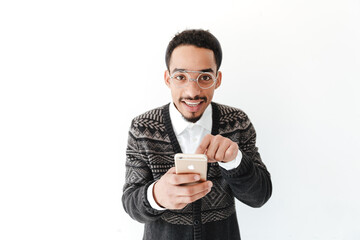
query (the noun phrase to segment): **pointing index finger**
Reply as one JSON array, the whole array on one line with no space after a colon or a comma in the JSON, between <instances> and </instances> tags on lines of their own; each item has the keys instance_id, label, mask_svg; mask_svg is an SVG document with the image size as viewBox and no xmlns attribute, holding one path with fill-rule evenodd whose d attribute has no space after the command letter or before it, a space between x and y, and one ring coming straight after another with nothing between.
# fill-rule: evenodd
<instances>
[{"instance_id":1,"label":"pointing index finger","mask_svg":"<svg viewBox=\"0 0 360 240\"><path fill-rule=\"evenodd\" d=\"M195 153L198 154L205 154L205 153L207 149L210 144L212 136L211 134L207 134L203 139L199 146L198 147Z\"/></svg>"}]
</instances>

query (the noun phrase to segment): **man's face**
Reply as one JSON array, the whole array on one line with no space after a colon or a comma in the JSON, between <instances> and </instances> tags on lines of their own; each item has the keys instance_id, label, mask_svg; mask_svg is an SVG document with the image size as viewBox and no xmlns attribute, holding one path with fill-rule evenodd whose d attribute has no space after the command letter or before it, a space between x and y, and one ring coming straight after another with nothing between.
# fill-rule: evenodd
<instances>
[{"instance_id":1,"label":"man's face","mask_svg":"<svg viewBox=\"0 0 360 240\"><path fill-rule=\"evenodd\" d=\"M211 103L215 89L221 85L221 73L219 70L217 80L215 85L207 89L201 89L195 81L190 81L187 86L180 88L177 87L172 83L171 74L178 70L193 71L203 71L210 72L216 77L216 69L217 69L214 55L212 50L198 47L191 45L183 45L175 48L171 56L171 59L169 65L170 72L165 70L165 82L171 91L173 101L177 109L185 119L191 122L195 122L201 117L207 106ZM191 78L196 79L199 73L194 73L190 72L189 74Z\"/></svg>"}]
</instances>

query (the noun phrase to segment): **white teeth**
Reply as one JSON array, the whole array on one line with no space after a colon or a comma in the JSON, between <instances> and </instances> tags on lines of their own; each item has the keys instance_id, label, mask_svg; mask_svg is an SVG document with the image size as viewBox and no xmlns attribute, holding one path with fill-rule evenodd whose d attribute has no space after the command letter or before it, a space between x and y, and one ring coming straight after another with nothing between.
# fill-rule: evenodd
<instances>
[{"instance_id":1,"label":"white teeth","mask_svg":"<svg viewBox=\"0 0 360 240\"><path fill-rule=\"evenodd\" d=\"M195 103L187 102L185 101L186 104L190 106L196 106L201 103L199 102Z\"/></svg>"}]
</instances>

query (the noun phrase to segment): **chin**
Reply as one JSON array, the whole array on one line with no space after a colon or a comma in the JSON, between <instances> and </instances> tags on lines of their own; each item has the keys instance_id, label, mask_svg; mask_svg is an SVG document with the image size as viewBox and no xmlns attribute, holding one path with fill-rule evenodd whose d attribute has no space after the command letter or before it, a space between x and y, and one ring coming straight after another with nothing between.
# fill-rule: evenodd
<instances>
[{"instance_id":1,"label":"chin","mask_svg":"<svg viewBox=\"0 0 360 240\"><path fill-rule=\"evenodd\" d=\"M202 113L198 116L191 114L188 115L190 116L186 116L182 114L183 117L186 121L194 123L196 122L201 118L202 114Z\"/></svg>"}]
</instances>

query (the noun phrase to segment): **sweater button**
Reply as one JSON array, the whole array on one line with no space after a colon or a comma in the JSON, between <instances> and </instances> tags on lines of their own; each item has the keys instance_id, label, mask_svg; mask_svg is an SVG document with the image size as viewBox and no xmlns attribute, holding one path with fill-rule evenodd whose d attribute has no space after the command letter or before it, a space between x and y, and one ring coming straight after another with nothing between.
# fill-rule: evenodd
<instances>
[{"instance_id":1,"label":"sweater button","mask_svg":"<svg viewBox=\"0 0 360 240\"><path fill-rule=\"evenodd\" d=\"M199 224L199 220L194 220L194 224L195 226Z\"/></svg>"}]
</instances>

